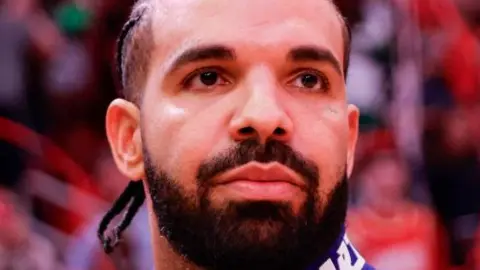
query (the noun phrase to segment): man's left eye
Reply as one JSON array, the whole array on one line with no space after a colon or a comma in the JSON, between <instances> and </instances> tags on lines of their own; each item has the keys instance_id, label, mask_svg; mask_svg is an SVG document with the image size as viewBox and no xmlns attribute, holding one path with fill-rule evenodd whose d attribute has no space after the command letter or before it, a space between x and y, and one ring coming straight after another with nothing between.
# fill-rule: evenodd
<instances>
[{"instance_id":1,"label":"man's left eye","mask_svg":"<svg viewBox=\"0 0 480 270\"><path fill-rule=\"evenodd\" d=\"M297 88L307 89L312 90L327 90L328 88L328 82L327 78L323 75L312 71L307 71L309 72L304 72L299 74L291 81L291 85Z\"/></svg>"}]
</instances>

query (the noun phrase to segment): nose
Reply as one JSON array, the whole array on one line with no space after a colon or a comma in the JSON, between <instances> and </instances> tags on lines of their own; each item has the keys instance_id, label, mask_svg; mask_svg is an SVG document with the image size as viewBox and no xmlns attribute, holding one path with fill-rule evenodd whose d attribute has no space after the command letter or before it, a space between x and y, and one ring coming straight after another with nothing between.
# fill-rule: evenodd
<instances>
[{"instance_id":1,"label":"nose","mask_svg":"<svg viewBox=\"0 0 480 270\"><path fill-rule=\"evenodd\" d=\"M231 138L237 142L250 139L256 139L262 144L269 140L288 141L291 137L293 126L291 119L279 102L279 93L276 84L273 80L264 78L258 81L247 91L248 95L245 102L234 116L230 122L229 131Z\"/></svg>"}]
</instances>

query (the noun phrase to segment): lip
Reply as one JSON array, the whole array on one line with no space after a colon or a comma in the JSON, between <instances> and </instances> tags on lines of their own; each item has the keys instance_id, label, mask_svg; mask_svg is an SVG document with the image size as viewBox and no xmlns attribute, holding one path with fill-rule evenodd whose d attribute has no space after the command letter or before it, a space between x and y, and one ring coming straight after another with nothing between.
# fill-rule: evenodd
<instances>
[{"instance_id":1,"label":"lip","mask_svg":"<svg viewBox=\"0 0 480 270\"><path fill-rule=\"evenodd\" d=\"M267 164L256 162L249 162L249 163L231 170L220 175L214 179L215 185L225 185L240 181L243 182L270 183L287 183L298 187L303 190L306 189L306 183L301 177L292 170L285 166L284 166L277 162L272 162Z\"/></svg>"}]
</instances>

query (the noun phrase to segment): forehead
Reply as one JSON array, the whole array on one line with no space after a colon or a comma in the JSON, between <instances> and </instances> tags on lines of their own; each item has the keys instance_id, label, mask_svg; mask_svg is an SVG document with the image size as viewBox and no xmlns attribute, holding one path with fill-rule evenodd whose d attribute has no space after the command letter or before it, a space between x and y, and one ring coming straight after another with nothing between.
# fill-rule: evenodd
<instances>
[{"instance_id":1,"label":"forehead","mask_svg":"<svg viewBox=\"0 0 480 270\"><path fill-rule=\"evenodd\" d=\"M241 47L261 50L275 48L288 50L291 46L314 45L330 50L341 64L343 60L343 46L342 23L333 6L329 0L189 0L156 0L153 11L152 26L155 45L165 54L187 47L204 44L225 44L234 48Z\"/></svg>"}]
</instances>

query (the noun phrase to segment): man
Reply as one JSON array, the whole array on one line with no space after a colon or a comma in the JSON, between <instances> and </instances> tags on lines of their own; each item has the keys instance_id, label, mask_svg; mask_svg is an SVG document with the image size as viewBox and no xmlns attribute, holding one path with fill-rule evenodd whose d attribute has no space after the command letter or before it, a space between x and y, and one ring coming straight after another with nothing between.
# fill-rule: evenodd
<instances>
[{"instance_id":1,"label":"man","mask_svg":"<svg viewBox=\"0 0 480 270\"><path fill-rule=\"evenodd\" d=\"M106 251L110 252L146 196L150 217L155 265L156 269L371 269L350 244L343 231L348 197L347 179L352 170L358 127L359 109L346 103L345 85L350 41L347 26L333 4L326 0L258 0L203 1L148 0L137 3L119 39L119 59L124 98L113 101L108 108L106 119L107 134L116 163L122 173L133 180L100 224L99 234ZM126 206L125 218L113 231L114 236L105 236L106 225Z\"/></svg>"}]
</instances>

